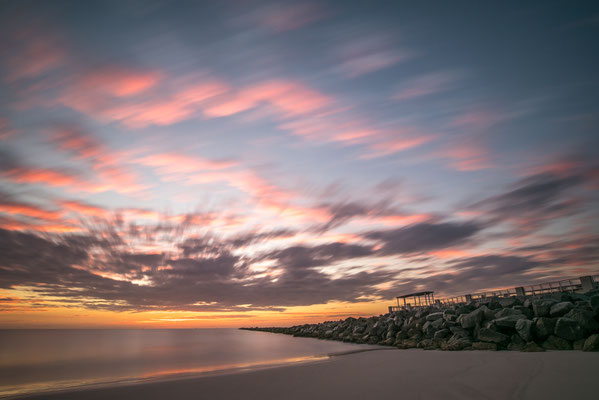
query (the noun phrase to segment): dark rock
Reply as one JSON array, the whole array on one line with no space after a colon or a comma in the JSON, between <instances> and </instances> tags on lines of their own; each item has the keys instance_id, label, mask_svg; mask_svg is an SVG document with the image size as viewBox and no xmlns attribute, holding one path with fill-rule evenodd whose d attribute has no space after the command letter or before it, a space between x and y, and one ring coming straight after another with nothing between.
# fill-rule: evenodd
<instances>
[{"instance_id":1,"label":"dark rock","mask_svg":"<svg viewBox=\"0 0 599 400\"><path fill-rule=\"evenodd\" d=\"M523 345L527 343L528 342L524 340L517 334L513 334L510 338L510 342L513 343L521 344Z\"/></svg>"},{"instance_id":2,"label":"dark rock","mask_svg":"<svg viewBox=\"0 0 599 400\"><path fill-rule=\"evenodd\" d=\"M473 310L474 309L468 306L458 306L455 310L455 314L458 316L463 314L467 314Z\"/></svg>"},{"instance_id":3,"label":"dark rock","mask_svg":"<svg viewBox=\"0 0 599 400\"><path fill-rule=\"evenodd\" d=\"M564 301L564 302L557 303L551 306L550 311L550 316L553 317L559 317L563 316L567 313L574 308L574 304L568 301Z\"/></svg>"},{"instance_id":4,"label":"dark rock","mask_svg":"<svg viewBox=\"0 0 599 400\"><path fill-rule=\"evenodd\" d=\"M434 334L434 338L435 340L439 339L443 339L450 335L450 330L448 329L442 329L437 331Z\"/></svg>"},{"instance_id":5,"label":"dark rock","mask_svg":"<svg viewBox=\"0 0 599 400\"><path fill-rule=\"evenodd\" d=\"M548 339L541 346L547 350L572 350L572 345L569 341L559 337L552 335L548 337Z\"/></svg>"},{"instance_id":6,"label":"dark rock","mask_svg":"<svg viewBox=\"0 0 599 400\"><path fill-rule=\"evenodd\" d=\"M456 335L454 335L445 343L443 344L441 348L445 350L453 350L453 351L466 349L472 346L472 342L469 338L456 337Z\"/></svg>"},{"instance_id":7,"label":"dark rock","mask_svg":"<svg viewBox=\"0 0 599 400\"><path fill-rule=\"evenodd\" d=\"M533 311L529 308L522 305L516 305L518 306L514 306L514 310L518 311L523 314L529 319L531 319L535 316L534 315Z\"/></svg>"},{"instance_id":8,"label":"dark rock","mask_svg":"<svg viewBox=\"0 0 599 400\"><path fill-rule=\"evenodd\" d=\"M526 320L526 317L522 314L514 314L516 315L511 315L499 318L496 319L492 321L494 325L498 327L511 328L515 328L516 325L519 320Z\"/></svg>"},{"instance_id":9,"label":"dark rock","mask_svg":"<svg viewBox=\"0 0 599 400\"><path fill-rule=\"evenodd\" d=\"M531 341L532 342L528 342L521 350L523 352L544 352L545 350L544 348L540 346L536 343Z\"/></svg>"},{"instance_id":10,"label":"dark rock","mask_svg":"<svg viewBox=\"0 0 599 400\"><path fill-rule=\"evenodd\" d=\"M488 308L483 306L467 314L462 314L458 319L463 329L473 329L476 325L481 323L484 317L484 313Z\"/></svg>"},{"instance_id":11,"label":"dark rock","mask_svg":"<svg viewBox=\"0 0 599 400\"><path fill-rule=\"evenodd\" d=\"M525 345L525 343L509 343L507 347L507 350L512 351L522 351Z\"/></svg>"},{"instance_id":12,"label":"dark rock","mask_svg":"<svg viewBox=\"0 0 599 400\"><path fill-rule=\"evenodd\" d=\"M593 334L586 339L582 350L586 352L595 352L599 351L599 334Z\"/></svg>"},{"instance_id":13,"label":"dark rock","mask_svg":"<svg viewBox=\"0 0 599 400\"><path fill-rule=\"evenodd\" d=\"M435 328L432 326L432 322L428 321L423 325L422 331L427 338L432 338L435 332Z\"/></svg>"},{"instance_id":14,"label":"dark rock","mask_svg":"<svg viewBox=\"0 0 599 400\"><path fill-rule=\"evenodd\" d=\"M578 322L572 319L563 317L558 319L554 330L554 334L559 337L563 338L567 340L574 341L583 338L584 334L584 330Z\"/></svg>"},{"instance_id":15,"label":"dark rock","mask_svg":"<svg viewBox=\"0 0 599 400\"><path fill-rule=\"evenodd\" d=\"M593 311L582 309L576 308L569 311L564 317L577 321L587 333L595 332L599 330L599 323L595 320Z\"/></svg>"},{"instance_id":16,"label":"dark rock","mask_svg":"<svg viewBox=\"0 0 599 400\"><path fill-rule=\"evenodd\" d=\"M575 340L572 344L573 346L573 350L583 350L583 349L586 339L580 339L576 341Z\"/></svg>"},{"instance_id":17,"label":"dark rock","mask_svg":"<svg viewBox=\"0 0 599 400\"><path fill-rule=\"evenodd\" d=\"M508 337L507 335L497 332L491 330L486 328L482 328L478 333L478 338L480 341L498 343L503 343L507 341Z\"/></svg>"},{"instance_id":18,"label":"dark rock","mask_svg":"<svg viewBox=\"0 0 599 400\"><path fill-rule=\"evenodd\" d=\"M439 319L442 319L444 314L442 313L444 312L435 312L437 313L432 313L426 316L426 321L435 321Z\"/></svg>"},{"instance_id":19,"label":"dark rock","mask_svg":"<svg viewBox=\"0 0 599 400\"><path fill-rule=\"evenodd\" d=\"M514 297L510 297L508 298L504 298L499 300L499 304L505 309L506 308L510 308L516 305L517 299Z\"/></svg>"},{"instance_id":20,"label":"dark rock","mask_svg":"<svg viewBox=\"0 0 599 400\"><path fill-rule=\"evenodd\" d=\"M521 319L516 322L515 328L518 334L524 341L528 342L533 340L533 321L532 321L525 319Z\"/></svg>"},{"instance_id":21,"label":"dark rock","mask_svg":"<svg viewBox=\"0 0 599 400\"><path fill-rule=\"evenodd\" d=\"M476 342L472 343L472 349L475 350L487 350L496 351L497 349L497 345L496 343L484 342Z\"/></svg>"},{"instance_id":22,"label":"dark rock","mask_svg":"<svg viewBox=\"0 0 599 400\"><path fill-rule=\"evenodd\" d=\"M449 329L449 328L457 326L457 322L455 321L446 320L443 324L443 328L445 328Z\"/></svg>"},{"instance_id":23,"label":"dark rock","mask_svg":"<svg viewBox=\"0 0 599 400\"><path fill-rule=\"evenodd\" d=\"M550 312L551 306L557 302L558 301L556 301L552 299L538 299L534 301L533 302L533 311L535 316L538 317L548 317L550 316Z\"/></svg>"},{"instance_id":24,"label":"dark rock","mask_svg":"<svg viewBox=\"0 0 599 400\"><path fill-rule=\"evenodd\" d=\"M421 330L416 328L410 328L407 332L408 337L414 337L418 336L422 334Z\"/></svg>"},{"instance_id":25,"label":"dark rock","mask_svg":"<svg viewBox=\"0 0 599 400\"><path fill-rule=\"evenodd\" d=\"M599 295L593 295L595 296L591 296L589 300L590 305L595 313L596 313L596 316L599 312Z\"/></svg>"},{"instance_id":26,"label":"dark rock","mask_svg":"<svg viewBox=\"0 0 599 400\"><path fill-rule=\"evenodd\" d=\"M541 318L536 318L534 329L534 336L539 340L543 341L547 339L547 337L554 333L556 322L557 324L557 319L551 318L539 317Z\"/></svg>"},{"instance_id":27,"label":"dark rock","mask_svg":"<svg viewBox=\"0 0 599 400\"><path fill-rule=\"evenodd\" d=\"M453 334L455 336L462 338L469 338L470 335L469 331L457 326L453 327L451 327L450 330Z\"/></svg>"},{"instance_id":28,"label":"dark rock","mask_svg":"<svg viewBox=\"0 0 599 400\"><path fill-rule=\"evenodd\" d=\"M522 315L522 312L519 312L521 311L510 308L505 308L498 311L494 314L494 318L501 318L507 316L518 315Z\"/></svg>"}]
</instances>

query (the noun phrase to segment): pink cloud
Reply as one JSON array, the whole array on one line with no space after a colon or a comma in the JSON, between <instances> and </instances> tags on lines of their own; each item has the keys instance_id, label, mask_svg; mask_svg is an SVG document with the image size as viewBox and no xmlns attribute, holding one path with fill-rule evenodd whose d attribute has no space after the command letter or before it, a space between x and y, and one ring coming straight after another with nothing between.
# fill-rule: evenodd
<instances>
[{"instance_id":1,"label":"pink cloud","mask_svg":"<svg viewBox=\"0 0 599 400\"><path fill-rule=\"evenodd\" d=\"M203 110L207 116L214 117L220 117L233 115L250 109L256 107L262 103L268 104L274 107L285 115L290 116L312 112L329 106L332 102L330 98L298 82L278 80L265 82L244 89L220 102L213 103Z\"/></svg>"},{"instance_id":2,"label":"pink cloud","mask_svg":"<svg viewBox=\"0 0 599 400\"><path fill-rule=\"evenodd\" d=\"M62 212L58 211L52 211L48 210L35 206L27 204L12 202L4 202L0 204L0 212L15 215L19 215L38 219L54 221L61 220L62 218Z\"/></svg>"},{"instance_id":3,"label":"pink cloud","mask_svg":"<svg viewBox=\"0 0 599 400\"><path fill-rule=\"evenodd\" d=\"M395 49L390 39L382 35L371 35L356 39L340 47L336 50L337 56L341 60L338 69L341 73L347 77L352 78L371 73L388 68L411 57L408 53Z\"/></svg>"},{"instance_id":4,"label":"pink cloud","mask_svg":"<svg viewBox=\"0 0 599 400\"><path fill-rule=\"evenodd\" d=\"M92 70L85 74L78 82L79 87L78 91L86 90L102 92L110 96L119 97L127 97L140 94L157 85L161 79L162 74L155 71L150 71L130 69L114 66Z\"/></svg>"},{"instance_id":5,"label":"pink cloud","mask_svg":"<svg viewBox=\"0 0 599 400\"><path fill-rule=\"evenodd\" d=\"M201 105L208 100L227 92L229 88L220 81L212 80L190 83L186 82L181 89L173 89L163 88L157 93L141 98L135 95L155 85L161 75L156 73L138 72L126 76L111 89L107 90L102 89L90 90L86 87L86 83L72 86L59 99L62 104L66 106L91 116L95 119L120 122L131 128L141 128L152 125L170 125L191 118L201 110ZM111 79L109 75L102 79Z\"/></svg>"},{"instance_id":6,"label":"pink cloud","mask_svg":"<svg viewBox=\"0 0 599 400\"><path fill-rule=\"evenodd\" d=\"M75 176L62 171L44 168L34 168L21 167L8 170L3 173L3 177L12 181L19 183L39 183L51 186L61 187L64 186L76 185L81 184L81 181Z\"/></svg>"},{"instance_id":7,"label":"pink cloud","mask_svg":"<svg viewBox=\"0 0 599 400\"><path fill-rule=\"evenodd\" d=\"M456 80L455 74L439 72L420 76L410 80L402 85L398 91L391 98L398 101L405 101L443 92L451 88Z\"/></svg>"},{"instance_id":8,"label":"pink cloud","mask_svg":"<svg viewBox=\"0 0 599 400\"><path fill-rule=\"evenodd\" d=\"M77 201L72 200L70 201L61 201L60 204L65 211L69 212L73 212L87 216L98 217L106 217L109 213L109 211L103 208L84 203Z\"/></svg>"},{"instance_id":9,"label":"pink cloud","mask_svg":"<svg viewBox=\"0 0 599 400\"><path fill-rule=\"evenodd\" d=\"M418 147L432 140L434 136L423 134L394 138L374 143L370 146L371 151L360 157L366 159L381 157Z\"/></svg>"},{"instance_id":10,"label":"pink cloud","mask_svg":"<svg viewBox=\"0 0 599 400\"><path fill-rule=\"evenodd\" d=\"M122 193L132 193L142 191L148 187L141 183L141 178L133 171L121 165L118 155L110 150L91 135L85 133L77 127L69 126L63 126L53 131L51 135L51 140L59 149L73 152L78 160L84 160L90 163L96 176L97 182L93 191L105 191L112 190Z\"/></svg>"}]
</instances>

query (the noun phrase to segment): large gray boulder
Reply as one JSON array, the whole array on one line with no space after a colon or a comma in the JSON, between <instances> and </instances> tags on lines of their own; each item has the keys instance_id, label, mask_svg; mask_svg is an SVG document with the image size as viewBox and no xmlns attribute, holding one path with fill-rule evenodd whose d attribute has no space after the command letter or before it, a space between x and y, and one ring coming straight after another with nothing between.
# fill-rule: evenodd
<instances>
[{"instance_id":1,"label":"large gray boulder","mask_svg":"<svg viewBox=\"0 0 599 400\"><path fill-rule=\"evenodd\" d=\"M517 300L518 301L516 297L511 297L507 298L503 298L499 300L499 304L504 308L510 308L517 304Z\"/></svg>"},{"instance_id":2,"label":"large gray boulder","mask_svg":"<svg viewBox=\"0 0 599 400\"><path fill-rule=\"evenodd\" d=\"M451 351L462 350L468 348L472 346L472 342L469 338L465 338L453 335L449 340L441 345L441 349L446 350L453 350Z\"/></svg>"},{"instance_id":3,"label":"large gray boulder","mask_svg":"<svg viewBox=\"0 0 599 400\"><path fill-rule=\"evenodd\" d=\"M505 308L495 312L494 317L495 318L501 318L506 316L517 315L522 315L522 313L521 311L510 308Z\"/></svg>"},{"instance_id":4,"label":"large gray boulder","mask_svg":"<svg viewBox=\"0 0 599 400\"><path fill-rule=\"evenodd\" d=\"M534 315L533 311L529 308L522 305L518 305L513 307L514 310L518 311L523 314L529 319L531 319L535 316Z\"/></svg>"},{"instance_id":5,"label":"large gray boulder","mask_svg":"<svg viewBox=\"0 0 599 400\"><path fill-rule=\"evenodd\" d=\"M572 344L568 340L558 337L552 334L541 346L547 350L572 350Z\"/></svg>"},{"instance_id":6,"label":"large gray boulder","mask_svg":"<svg viewBox=\"0 0 599 400\"><path fill-rule=\"evenodd\" d=\"M546 340L548 336L554 333L556 322L557 324L557 319L551 318L539 317L541 318L535 318L534 334L536 338L542 341Z\"/></svg>"},{"instance_id":7,"label":"large gray boulder","mask_svg":"<svg viewBox=\"0 0 599 400\"><path fill-rule=\"evenodd\" d=\"M537 299L533 301L533 311L535 316L538 317L549 317L550 315L550 310L552 305L556 303L557 303L557 301L552 299Z\"/></svg>"},{"instance_id":8,"label":"large gray boulder","mask_svg":"<svg viewBox=\"0 0 599 400\"><path fill-rule=\"evenodd\" d=\"M551 306L550 311L550 316L553 317L561 317L568 313L570 310L574 308L574 304L568 301L563 301L565 302L560 302L555 304Z\"/></svg>"},{"instance_id":9,"label":"large gray boulder","mask_svg":"<svg viewBox=\"0 0 599 400\"><path fill-rule=\"evenodd\" d=\"M437 313L432 313L426 316L426 321L435 321L443 318L443 312L435 312Z\"/></svg>"},{"instance_id":10,"label":"large gray boulder","mask_svg":"<svg viewBox=\"0 0 599 400\"><path fill-rule=\"evenodd\" d=\"M599 323L594 317L594 312L587 309L576 308L569 311L564 317L577 321L582 327L588 333L599 331Z\"/></svg>"},{"instance_id":11,"label":"large gray boulder","mask_svg":"<svg viewBox=\"0 0 599 400\"><path fill-rule=\"evenodd\" d=\"M515 315L510 315L503 317L495 319L491 322L496 326L498 327L509 328L515 328L516 325L519 320L525 320L527 319L525 315L521 314L513 314Z\"/></svg>"},{"instance_id":12,"label":"large gray boulder","mask_svg":"<svg viewBox=\"0 0 599 400\"><path fill-rule=\"evenodd\" d=\"M478 333L478 338L480 341L496 343L504 343L508 340L508 336L504 334L485 328L481 328Z\"/></svg>"},{"instance_id":13,"label":"large gray boulder","mask_svg":"<svg viewBox=\"0 0 599 400\"><path fill-rule=\"evenodd\" d=\"M435 332L435 328L433 326L431 321L427 321L424 325L422 329L422 330L424 334L427 338L432 338Z\"/></svg>"},{"instance_id":14,"label":"large gray boulder","mask_svg":"<svg viewBox=\"0 0 599 400\"><path fill-rule=\"evenodd\" d=\"M482 322L484 317L485 311L488 310L486 306L482 306L477 309L467 314L462 314L458 319L463 329L471 329Z\"/></svg>"},{"instance_id":15,"label":"large gray boulder","mask_svg":"<svg viewBox=\"0 0 599 400\"><path fill-rule=\"evenodd\" d=\"M599 351L599 334L593 334L587 338L583 346L583 351L591 352L595 352Z\"/></svg>"},{"instance_id":16,"label":"large gray boulder","mask_svg":"<svg viewBox=\"0 0 599 400\"><path fill-rule=\"evenodd\" d=\"M436 320L431 322L431 325L435 331L441 329L445 321L442 319L438 319Z\"/></svg>"},{"instance_id":17,"label":"large gray boulder","mask_svg":"<svg viewBox=\"0 0 599 400\"><path fill-rule=\"evenodd\" d=\"M584 337L584 331L580 324L576 321L568 318L563 317L558 319L553 333L557 336L567 340L572 341L578 340Z\"/></svg>"},{"instance_id":18,"label":"large gray boulder","mask_svg":"<svg viewBox=\"0 0 599 400\"><path fill-rule=\"evenodd\" d=\"M464 338L468 338L471 336L470 335L469 331L457 326L449 328L453 335L459 337Z\"/></svg>"},{"instance_id":19,"label":"large gray boulder","mask_svg":"<svg viewBox=\"0 0 599 400\"><path fill-rule=\"evenodd\" d=\"M516 322L515 328L518 334L524 341L528 342L533 340L533 321L525 319L521 319Z\"/></svg>"}]
</instances>

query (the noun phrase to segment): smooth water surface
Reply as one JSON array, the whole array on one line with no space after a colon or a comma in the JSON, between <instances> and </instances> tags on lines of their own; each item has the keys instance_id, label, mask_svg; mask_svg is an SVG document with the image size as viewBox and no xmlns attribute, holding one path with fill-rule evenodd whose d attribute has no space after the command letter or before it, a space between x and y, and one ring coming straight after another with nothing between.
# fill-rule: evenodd
<instances>
[{"instance_id":1,"label":"smooth water surface","mask_svg":"<svg viewBox=\"0 0 599 400\"><path fill-rule=\"evenodd\" d=\"M362 349L370 346L306 338L297 338L286 335L230 329L177 329L149 330L0 330L0 396L4 396L96 384L135 381L242 368L247 368L311 360L325 357L332 353L340 353Z\"/></svg>"}]
</instances>

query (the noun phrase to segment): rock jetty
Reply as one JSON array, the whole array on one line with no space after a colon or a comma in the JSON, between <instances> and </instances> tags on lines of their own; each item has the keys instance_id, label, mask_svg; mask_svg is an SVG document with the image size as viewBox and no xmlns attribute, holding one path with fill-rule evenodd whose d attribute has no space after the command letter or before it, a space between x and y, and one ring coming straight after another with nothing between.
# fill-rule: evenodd
<instances>
[{"instance_id":1,"label":"rock jetty","mask_svg":"<svg viewBox=\"0 0 599 400\"><path fill-rule=\"evenodd\" d=\"M413 348L451 350L508 350L530 352L550 350L570 350L599 351L599 289L585 294L569 293L556 293L530 298L510 298L492 299L487 301L449 306L438 305L410 310L404 310L368 318L348 318L343 320L301 325L284 328L240 328L242 329L287 334L295 336L391 346L403 349Z\"/></svg>"}]
</instances>

